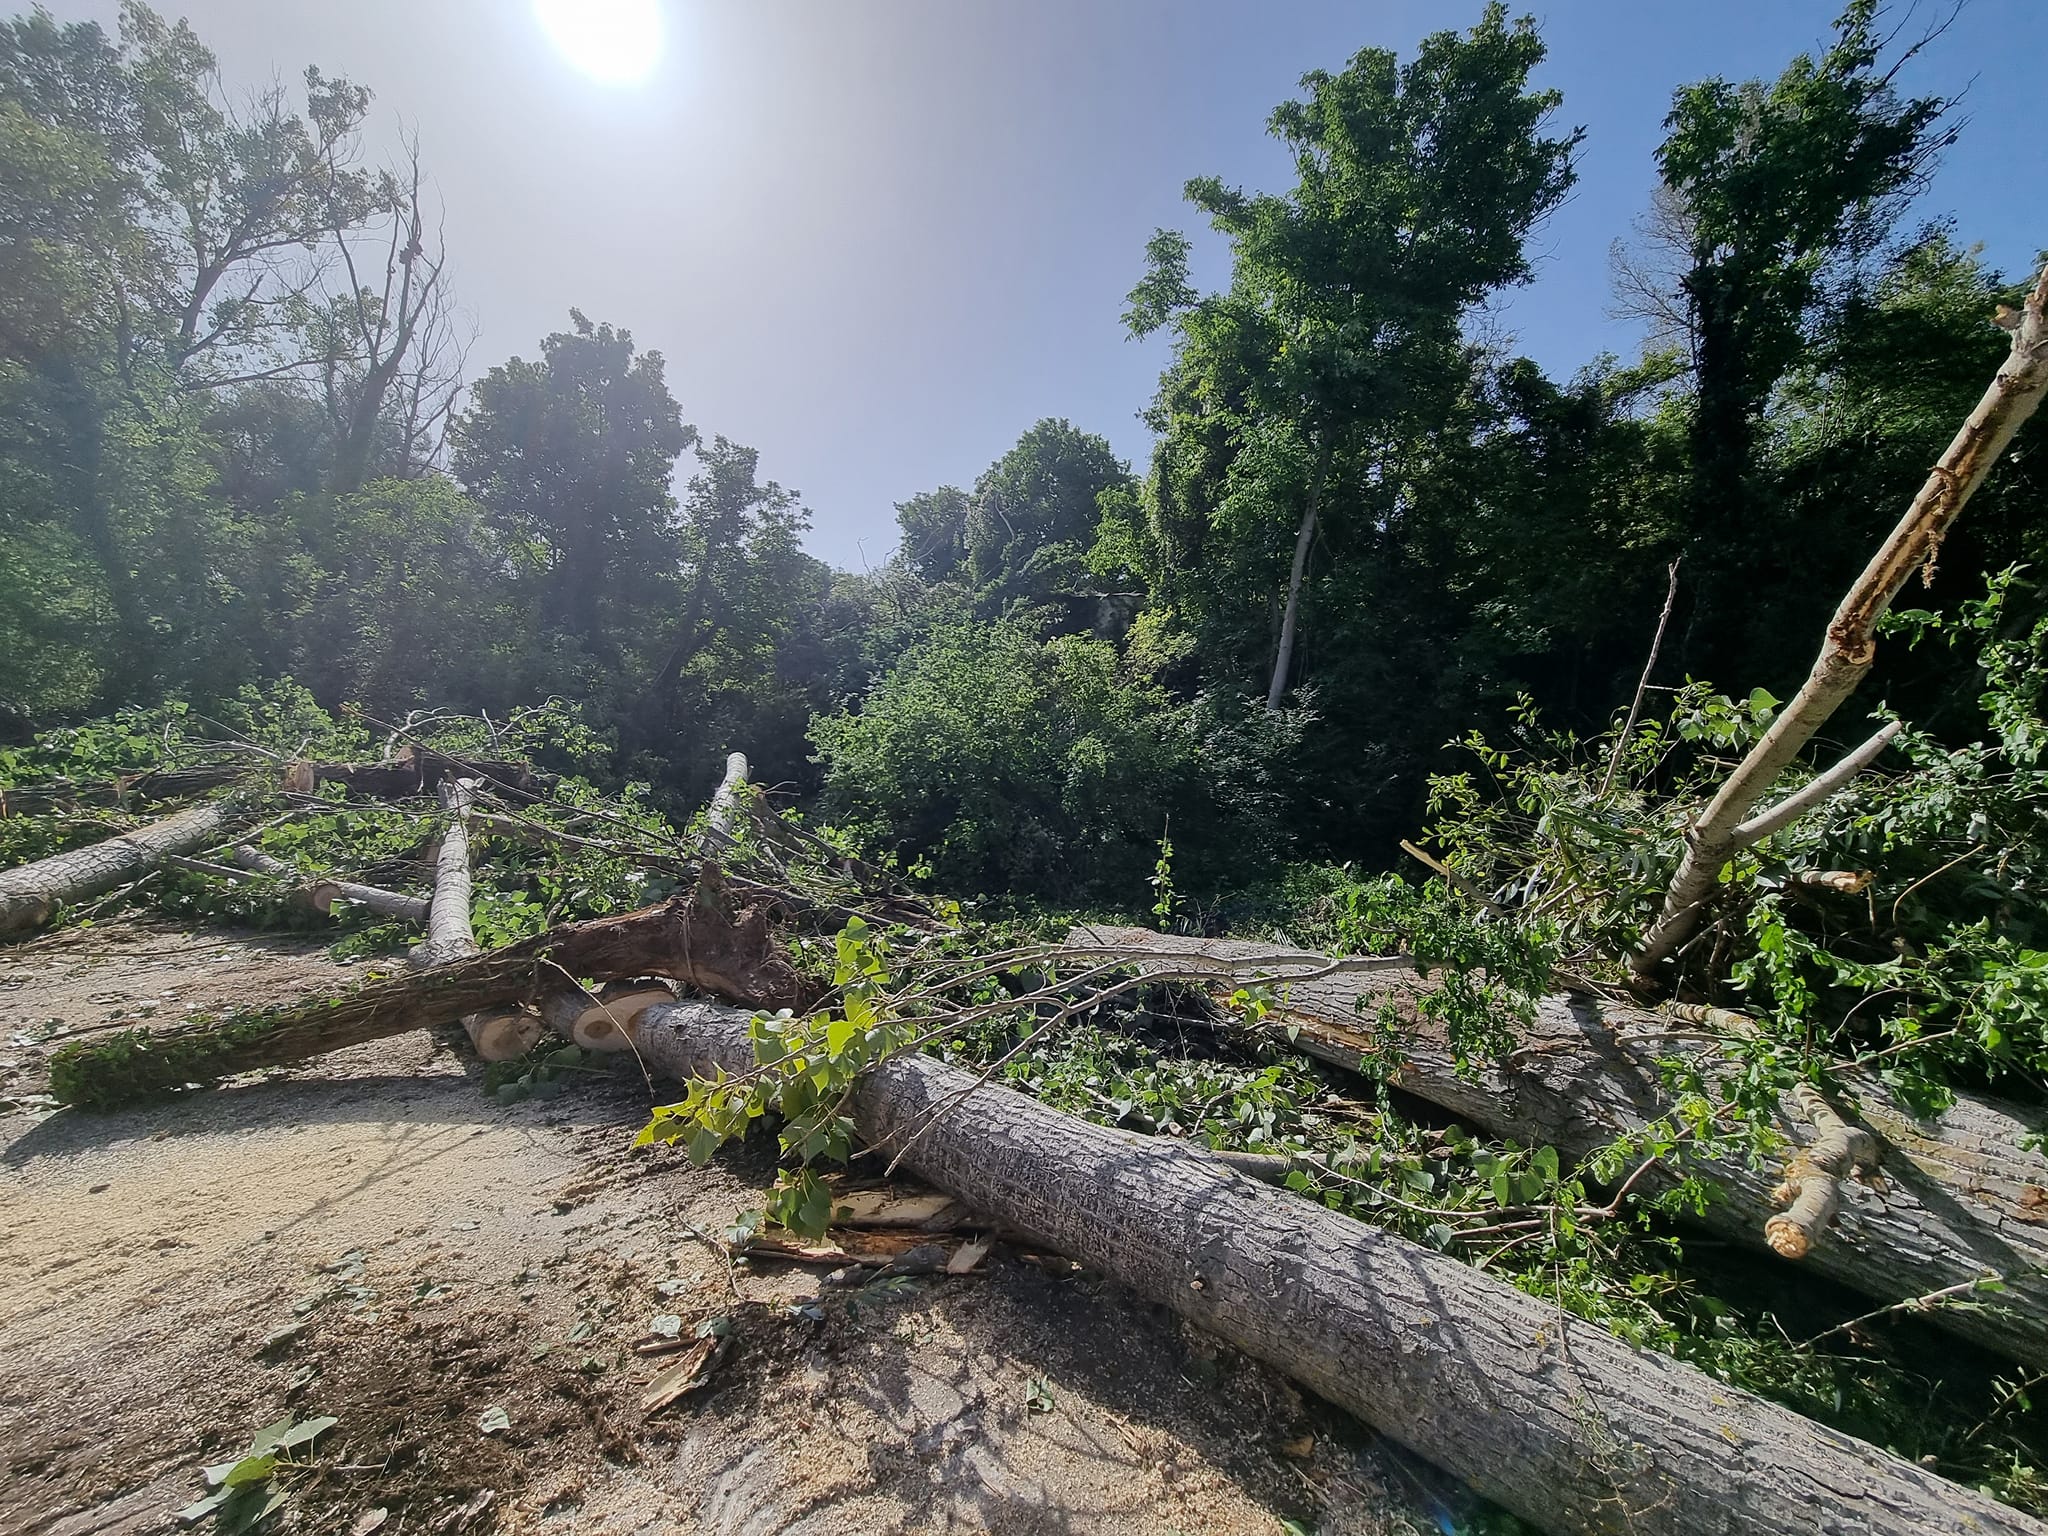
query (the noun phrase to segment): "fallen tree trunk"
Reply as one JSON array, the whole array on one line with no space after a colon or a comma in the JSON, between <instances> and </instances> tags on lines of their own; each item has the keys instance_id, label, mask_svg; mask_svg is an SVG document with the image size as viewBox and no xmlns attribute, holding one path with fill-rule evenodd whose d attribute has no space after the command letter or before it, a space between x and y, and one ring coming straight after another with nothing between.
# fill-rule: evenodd
<instances>
[{"instance_id":1,"label":"fallen tree trunk","mask_svg":"<svg viewBox=\"0 0 2048 1536\"><path fill-rule=\"evenodd\" d=\"M198 805L143 828L0 873L0 932L18 931L43 925L61 904L104 894L156 866L165 855L189 853L222 841L244 814L232 801L223 800Z\"/></svg>"},{"instance_id":2,"label":"fallen tree trunk","mask_svg":"<svg viewBox=\"0 0 2048 1536\"><path fill-rule=\"evenodd\" d=\"M899 1152L907 1169L993 1218L1095 1267L1299 1381L1549 1531L1684 1536L1854 1531L1872 1536L2048 1532L2048 1527L1879 1449L1821 1427L1667 1357L1634 1349L1605 1331L1451 1258L1257 1183L1183 1149L1084 1123L925 1055L897 1055L863 1077L848 1106L865 1145ZM743 1011L681 1002L643 1014L637 1044L649 1068L680 1079L755 1066Z\"/></svg>"},{"instance_id":3,"label":"fallen tree trunk","mask_svg":"<svg viewBox=\"0 0 2048 1536\"><path fill-rule=\"evenodd\" d=\"M328 916L337 900L362 906L374 912L424 924L428 920L430 905L428 899L351 882L317 879L301 883L297 893L312 909ZM243 843L233 849L230 856L237 869L281 880L295 880L298 874L287 864Z\"/></svg>"},{"instance_id":4,"label":"fallen tree trunk","mask_svg":"<svg viewBox=\"0 0 2048 1536\"><path fill-rule=\"evenodd\" d=\"M85 783L63 781L14 787L0 786L0 817L46 815L64 810L160 802L198 795L239 782L263 780L302 793L312 793L320 782L329 782L368 797L402 799L433 792L444 778L455 775L482 779L496 785L530 793L553 781L525 763L483 759L472 760L409 749L389 761L369 764L303 761L283 762L275 757L247 757L177 769L154 770Z\"/></svg>"},{"instance_id":5,"label":"fallen tree trunk","mask_svg":"<svg viewBox=\"0 0 2048 1536\"><path fill-rule=\"evenodd\" d=\"M2013 1359L2048 1369L2048 1157L2023 1149L2031 1128L2010 1108L1966 1097L1933 1121L1917 1119L1872 1077L1851 1073L1855 1115L1877 1138L1882 1181L1799 1185L1807 1203L1781 1212L1773 1173L1737 1161L1700 1159L1649 1176L1667 1182L1687 1170L1707 1178L1721 1193L1703 1217L1709 1226L1750 1246L1798 1254L1802 1263L1832 1279L1888 1304L1962 1286L1989 1272L2002 1278L2007 1294L1967 1307L1930 1308L1928 1321ZM1562 996L1544 999L1519 1048L1502 1061L1462 1075L1443 1029L1415 1007L1427 980L1384 970L1275 983L1281 999L1268 1021L1307 1055L1379 1077L1460 1117L1473 1127L1532 1146L1551 1145L1573 1160L1665 1116L1671 1107L1658 1060L1699 1046L1675 1036L1671 1018ZM1272 945L1171 936L1134 928L1081 928L1068 942L1149 950L1176 967L1227 971L1231 961L1275 954ZM1370 1026L1371 1015L1389 1003L1398 1015L1397 1066L1385 1072ZM1779 1125L1796 1148L1817 1134L1812 1110L1788 1103ZM1303 971L1328 964L1324 956L1301 954Z\"/></svg>"},{"instance_id":6,"label":"fallen tree trunk","mask_svg":"<svg viewBox=\"0 0 2048 1536\"><path fill-rule=\"evenodd\" d=\"M150 803L206 793L236 781L250 772L251 763L244 759L177 769L154 770L83 784L64 781L13 788L0 786L0 817L39 816L72 809Z\"/></svg>"},{"instance_id":7,"label":"fallen tree trunk","mask_svg":"<svg viewBox=\"0 0 2048 1536\"><path fill-rule=\"evenodd\" d=\"M649 909L562 927L514 945L442 966L374 980L342 996L150 1030L135 1030L70 1042L50 1058L51 1091L62 1103L104 1109L230 1075L294 1062L344 1047L432 1026L455 1024L464 1014L534 1002L565 981L659 976L754 1007L809 1011L824 989L792 969L760 908L732 909L722 888L707 884Z\"/></svg>"},{"instance_id":8,"label":"fallen tree trunk","mask_svg":"<svg viewBox=\"0 0 2048 1536\"><path fill-rule=\"evenodd\" d=\"M707 857L719 856L734 846L737 840L735 830L744 809L743 796L749 775L749 763L744 753L735 752L728 755L725 774L708 805L700 850Z\"/></svg>"},{"instance_id":9,"label":"fallen tree trunk","mask_svg":"<svg viewBox=\"0 0 2048 1536\"><path fill-rule=\"evenodd\" d=\"M460 1021L480 1059L486 1062L511 1060L526 1055L538 1043L545 1031L545 1026L539 1016L517 1007L499 1007L464 1014Z\"/></svg>"},{"instance_id":10,"label":"fallen tree trunk","mask_svg":"<svg viewBox=\"0 0 2048 1536\"><path fill-rule=\"evenodd\" d=\"M435 890L429 907L427 936L409 957L417 967L437 967L478 954L471 917L472 888L467 817L471 800L471 781L449 777L439 785L439 800L448 817L436 856Z\"/></svg>"}]
</instances>

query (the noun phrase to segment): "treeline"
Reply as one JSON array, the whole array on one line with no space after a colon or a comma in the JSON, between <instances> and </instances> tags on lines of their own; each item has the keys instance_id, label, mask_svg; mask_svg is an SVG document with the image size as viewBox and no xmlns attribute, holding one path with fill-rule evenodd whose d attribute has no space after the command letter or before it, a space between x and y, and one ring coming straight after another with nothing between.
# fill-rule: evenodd
<instances>
[{"instance_id":1,"label":"treeline","mask_svg":"<svg viewBox=\"0 0 2048 1536\"><path fill-rule=\"evenodd\" d=\"M553 694L573 699L614 747L613 771L678 804L700 799L729 747L877 848L923 860L950 886L1135 903L1169 834L1184 882L1216 887L1293 854L1378 861L1415 819L1442 744L1529 694L1555 720L1597 727L1629 699L1676 560L1679 594L1656 679L1785 690L1803 673L1832 604L1972 404L2006 345L1992 317L2017 292L1944 226L1902 229L1901 213L1955 133L1950 102L1902 97L1869 0L1850 6L1830 47L1763 83L1704 82L1677 92L1659 154L1660 196L1615 252L1617 294L1649 327L1645 353L1556 380L1490 334L1488 309L1530 276L1530 235L1571 190L1578 137L1531 79L1545 52L1533 26L1494 6L1470 32L1433 35L1406 61L1368 49L1273 114L1297 181L1277 194L1196 181L1187 194L1233 253L1227 289L1194 291L1185 236L1160 231L1125 316L1134 333L1169 332L1174 350L1149 416L1158 444L1142 476L1067 421L1040 421L974 483L905 500L900 553L874 573L838 573L802 551L809 513L743 446L699 432L629 331L585 318L465 384L463 341L416 155L379 167L360 148L370 93L320 73L231 109L200 39L130 0L117 37L37 11L0 26L0 696L15 734L175 694L205 703L281 675L391 722L422 706L502 713ZM2048 536L2038 422L1979 496L1930 577L1929 608L1981 594L1985 572L2040 561ZM1951 649L1891 647L1872 689L1934 729L1974 735L1972 662Z\"/></svg>"}]
</instances>

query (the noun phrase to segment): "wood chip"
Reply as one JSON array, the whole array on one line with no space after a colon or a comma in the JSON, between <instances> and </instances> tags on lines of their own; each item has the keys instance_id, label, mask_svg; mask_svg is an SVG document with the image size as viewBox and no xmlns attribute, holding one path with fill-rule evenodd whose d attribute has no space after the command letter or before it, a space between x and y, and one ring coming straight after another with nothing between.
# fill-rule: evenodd
<instances>
[{"instance_id":1,"label":"wood chip","mask_svg":"<svg viewBox=\"0 0 2048 1536\"><path fill-rule=\"evenodd\" d=\"M975 1270L991 1250L995 1240L994 1235L982 1235L962 1244L947 1261L944 1271L949 1275L965 1275Z\"/></svg>"},{"instance_id":2,"label":"wood chip","mask_svg":"<svg viewBox=\"0 0 2048 1536\"><path fill-rule=\"evenodd\" d=\"M640 1405L643 1411L650 1414L666 1407L681 1397L705 1384L709 1377L711 1360L721 1341L713 1336L693 1341L688 1353L655 1377L641 1397Z\"/></svg>"}]
</instances>

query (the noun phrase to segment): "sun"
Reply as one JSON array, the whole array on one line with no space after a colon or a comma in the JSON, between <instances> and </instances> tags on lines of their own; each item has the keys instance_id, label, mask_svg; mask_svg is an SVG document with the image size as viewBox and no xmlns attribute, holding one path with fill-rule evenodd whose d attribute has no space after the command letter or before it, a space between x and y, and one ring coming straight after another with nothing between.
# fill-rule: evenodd
<instances>
[{"instance_id":1,"label":"sun","mask_svg":"<svg viewBox=\"0 0 2048 1536\"><path fill-rule=\"evenodd\" d=\"M660 0L533 0L533 13L549 40L566 61L593 80L612 85L633 85L649 77L661 55L664 30Z\"/></svg>"}]
</instances>

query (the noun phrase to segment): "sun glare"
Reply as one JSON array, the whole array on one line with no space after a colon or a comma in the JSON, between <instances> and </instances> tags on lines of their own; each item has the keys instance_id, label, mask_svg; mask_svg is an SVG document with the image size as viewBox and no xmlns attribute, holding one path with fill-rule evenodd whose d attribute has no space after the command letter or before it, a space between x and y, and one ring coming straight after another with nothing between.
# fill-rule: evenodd
<instances>
[{"instance_id":1,"label":"sun glare","mask_svg":"<svg viewBox=\"0 0 2048 1536\"><path fill-rule=\"evenodd\" d=\"M660 0L533 0L533 13L550 42L568 63L594 80L612 85L630 85L646 79L660 58L664 31Z\"/></svg>"}]
</instances>

